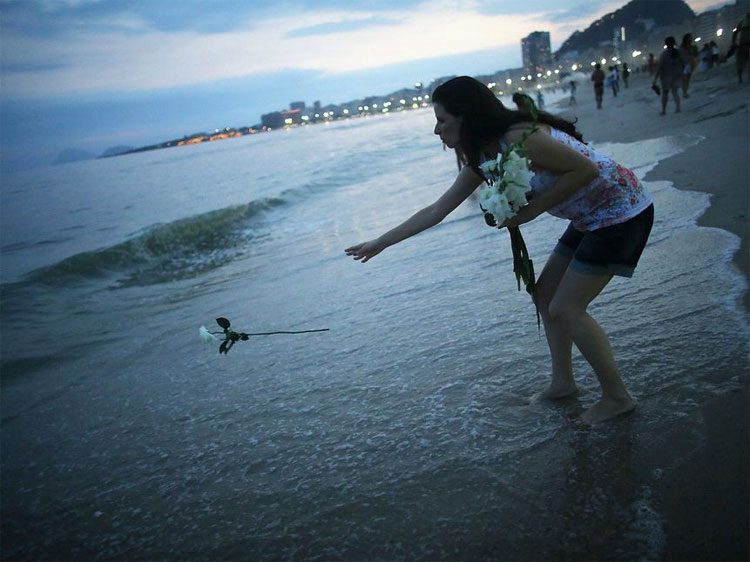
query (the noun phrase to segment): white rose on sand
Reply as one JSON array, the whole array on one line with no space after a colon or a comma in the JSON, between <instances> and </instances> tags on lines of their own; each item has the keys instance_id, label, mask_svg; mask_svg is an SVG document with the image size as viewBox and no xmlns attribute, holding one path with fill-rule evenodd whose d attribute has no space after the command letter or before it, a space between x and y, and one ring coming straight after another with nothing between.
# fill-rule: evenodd
<instances>
[{"instance_id":1,"label":"white rose on sand","mask_svg":"<svg viewBox=\"0 0 750 562\"><path fill-rule=\"evenodd\" d=\"M217 337L210 333L205 326L201 326L199 330L199 335L203 342L207 343L211 343L219 341Z\"/></svg>"}]
</instances>

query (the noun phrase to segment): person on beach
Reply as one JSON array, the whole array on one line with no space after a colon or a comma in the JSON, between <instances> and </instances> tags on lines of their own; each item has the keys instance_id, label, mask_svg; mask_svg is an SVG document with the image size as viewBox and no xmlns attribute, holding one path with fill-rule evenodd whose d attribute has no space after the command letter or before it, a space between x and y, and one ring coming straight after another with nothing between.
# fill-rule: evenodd
<instances>
[{"instance_id":1,"label":"person on beach","mask_svg":"<svg viewBox=\"0 0 750 562\"><path fill-rule=\"evenodd\" d=\"M720 57L719 52L719 48L716 42L712 40L709 44L711 49L711 62L710 67L712 68L718 65L718 62Z\"/></svg>"},{"instance_id":2,"label":"person on beach","mask_svg":"<svg viewBox=\"0 0 750 562\"><path fill-rule=\"evenodd\" d=\"M699 71L705 71L713 69L713 51L711 43L704 43L704 44L700 52Z\"/></svg>"},{"instance_id":3,"label":"person on beach","mask_svg":"<svg viewBox=\"0 0 750 562\"><path fill-rule=\"evenodd\" d=\"M649 75L653 76L656 70L657 66L657 62L655 58L654 53L649 53L649 55L647 63L649 74Z\"/></svg>"},{"instance_id":4,"label":"person on beach","mask_svg":"<svg viewBox=\"0 0 750 562\"><path fill-rule=\"evenodd\" d=\"M738 80L739 84L743 82L743 74L750 61L750 13L748 13L737 25L733 32L731 48L727 58L733 54L736 56L736 65Z\"/></svg>"},{"instance_id":5,"label":"person on beach","mask_svg":"<svg viewBox=\"0 0 750 562\"><path fill-rule=\"evenodd\" d=\"M596 63L594 72L593 70L590 80L594 83L595 100L596 98L597 109L601 109L602 105L604 86L605 75L603 70L601 68L601 64Z\"/></svg>"},{"instance_id":6,"label":"person on beach","mask_svg":"<svg viewBox=\"0 0 750 562\"><path fill-rule=\"evenodd\" d=\"M544 110L545 106L544 98L541 89L537 89L536 95L537 99L537 104L539 109Z\"/></svg>"},{"instance_id":7,"label":"person on beach","mask_svg":"<svg viewBox=\"0 0 750 562\"><path fill-rule=\"evenodd\" d=\"M627 89L629 86L628 82L630 73L630 70L627 64L628 63L623 63L622 80L623 78L624 87Z\"/></svg>"},{"instance_id":8,"label":"person on beach","mask_svg":"<svg viewBox=\"0 0 750 562\"><path fill-rule=\"evenodd\" d=\"M691 80L692 74L698 63L699 52L697 47L694 42L692 33L688 33L683 36L679 49L681 55L684 62L684 69L682 79L682 85L683 95L686 100L690 97L688 92Z\"/></svg>"},{"instance_id":9,"label":"person on beach","mask_svg":"<svg viewBox=\"0 0 750 562\"><path fill-rule=\"evenodd\" d=\"M675 112L680 113L680 98L678 90L683 83L684 70L686 62L681 53L676 47L676 41L674 37L670 36L664 40L666 48L660 57L657 70L654 76L653 87L659 79L661 83L661 111L660 115L665 115L669 94L671 91L676 107Z\"/></svg>"},{"instance_id":10,"label":"person on beach","mask_svg":"<svg viewBox=\"0 0 750 562\"><path fill-rule=\"evenodd\" d=\"M609 66L610 73L606 80L607 85L611 88L614 97L617 97L618 91L616 75L613 71L613 67Z\"/></svg>"},{"instance_id":11,"label":"person on beach","mask_svg":"<svg viewBox=\"0 0 750 562\"><path fill-rule=\"evenodd\" d=\"M447 81L434 90L432 99L436 122L434 130L445 146L454 149L462 166L452 186L436 200L391 230L374 239L345 248L346 254L365 263L387 248L438 224L472 194L481 183L490 181L480 167L483 161L493 159L511 143L522 142L533 171L529 203L498 228L515 228L530 221L545 212L571 221L537 280L535 300L542 317L551 357L551 383L532 399L560 399L578 393L571 366L572 344L576 345L596 373L602 392L601 398L581 415L580 421L587 424L602 422L634 409L635 402L626 389L617 367L607 335L587 311L589 304L602 292L614 275L631 277L649 236L653 220L653 200L633 173L585 144L573 123L545 112L532 113L507 109L488 87L473 78L462 76Z\"/></svg>"},{"instance_id":12,"label":"person on beach","mask_svg":"<svg viewBox=\"0 0 750 562\"><path fill-rule=\"evenodd\" d=\"M576 97L577 83L577 82L573 80L571 81L570 82L570 91L569 106L573 105L577 105Z\"/></svg>"}]
</instances>

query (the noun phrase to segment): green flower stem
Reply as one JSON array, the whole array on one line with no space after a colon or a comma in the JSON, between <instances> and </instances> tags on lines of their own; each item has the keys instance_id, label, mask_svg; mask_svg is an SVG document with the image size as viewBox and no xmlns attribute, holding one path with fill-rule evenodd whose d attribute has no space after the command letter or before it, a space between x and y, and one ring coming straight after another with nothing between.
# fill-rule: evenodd
<instances>
[{"instance_id":1,"label":"green flower stem","mask_svg":"<svg viewBox=\"0 0 750 562\"><path fill-rule=\"evenodd\" d=\"M246 335L251 336L273 335L275 334L296 334L317 332L330 331L326 328L324 329L316 329L296 331L279 331L260 333L249 333Z\"/></svg>"},{"instance_id":2,"label":"green flower stem","mask_svg":"<svg viewBox=\"0 0 750 562\"><path fill-rule=\"evenodd\" d=\"M518 290L521 290L521 284L522 280L526 290L530 295L535 306L536 311L538 330L541 326L540 316L536 296L536 283L533 262L530 258L526 245L519 228L515 227L513 228L507 228L510 234L513 257L513 270L517 280Z\"/></svg>"},{"instance_id":3,"label":"green flower stem","mask_svg":"<svg viewBox=\"0 0 750 562\"><path fill-rule=\"evenodd\" d=\"M279 334L296 334L317 332L330 331L326 328L324 329L318 329L295 331L279 331L260 333L245 333L245 335L250 336L259 336ZM218 335L225 335L225 332L210 332L211 334Z\"/></svg>"}]
</instances>

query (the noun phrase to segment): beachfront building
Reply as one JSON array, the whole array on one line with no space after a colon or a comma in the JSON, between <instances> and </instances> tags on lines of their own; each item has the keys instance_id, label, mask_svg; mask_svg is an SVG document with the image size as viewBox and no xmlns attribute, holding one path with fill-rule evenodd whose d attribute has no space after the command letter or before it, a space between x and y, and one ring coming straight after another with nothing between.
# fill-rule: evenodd
<instances>
[{"instance_id":1,"label":"beachfront building","mask_svg":"<svg viewBox=\"0 0 750 562\"><path fill-rule=\"evenodd\" d=\"M552 65L552 59L550 37L549 32L541 31L536 31L521 39L523 69L527 75L534 77L538 74L547 71Z\"/></svg>"}]
</instances>

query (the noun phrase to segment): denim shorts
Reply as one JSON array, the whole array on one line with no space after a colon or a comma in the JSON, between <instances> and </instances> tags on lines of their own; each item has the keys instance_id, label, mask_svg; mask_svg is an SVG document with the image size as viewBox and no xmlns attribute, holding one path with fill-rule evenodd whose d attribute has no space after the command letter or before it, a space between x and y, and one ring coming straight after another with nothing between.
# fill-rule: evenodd
<instances>
[{"instance_id":1,"label":"denim shorts","mask_svg":"<svg viewBox=\"0 0 750 562\"><path fill-rule=\"evenodd\" d=\"M560 239L554 251L563 256L571 258L569 267L574 271L583 274L632 276L648 239L654 221L654 209L653 204L634 217L622 223L586 232L579 231L570 224Z\"/></svg>"}]
</instances>

